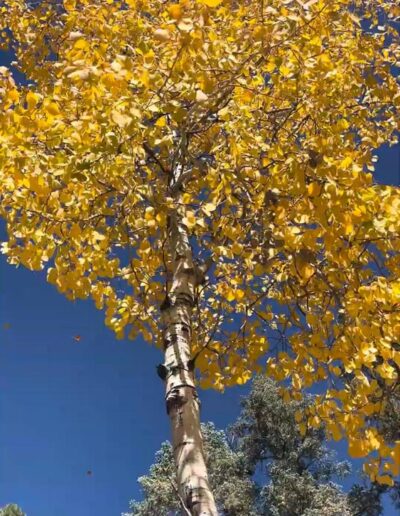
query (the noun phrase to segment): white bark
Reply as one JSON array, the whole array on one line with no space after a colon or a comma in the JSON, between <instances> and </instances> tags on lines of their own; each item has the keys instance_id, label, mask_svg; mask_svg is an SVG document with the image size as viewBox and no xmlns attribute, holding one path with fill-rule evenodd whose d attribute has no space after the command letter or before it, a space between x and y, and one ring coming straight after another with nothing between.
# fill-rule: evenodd
<instances>
[{"instance_id":1,"label":"white bark","mask_svg":"<svg viewBox=\"0 0 400 516\"><path fill-rule=\"evenodd\" d=\"M175 213L171 218L169 226L169 236L172 255L172 285L162 306L163 334L165 353L165 364L161 366L166 385L166 407L171 422L172 442L177 470L177 479L180 496L185 506L184 511L192 516L218 516L215 502L209 486L204 456L199 413L199 402L195 386L193 368L191 361L192 312L195 299L196 275L187 229Z\"/></svg>"}]
</instances>

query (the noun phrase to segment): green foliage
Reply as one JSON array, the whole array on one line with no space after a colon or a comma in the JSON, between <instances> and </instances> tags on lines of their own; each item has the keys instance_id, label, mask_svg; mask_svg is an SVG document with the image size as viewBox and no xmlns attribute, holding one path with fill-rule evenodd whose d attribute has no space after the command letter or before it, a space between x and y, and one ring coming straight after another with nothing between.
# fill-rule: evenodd
<instances>
[{"instance_id":1,"label":"green foliage","mask_svg":"<svg viewBox=\"0 0 400 516\"><path fill-rule=\"evenodd\" d=\"M175 482L175 469L172 448L169 442L165 442L161 444L161 449L156 453L155 462L150 468L149 474L141 477L138 480L142 490L144 498L143 502L132 502L131 507L133 516L150 516L161 510L174 513L179 511L179 499L177 495L177 488Z\"/></svg>"},{"instance_id":2,"label":"green foliage","mask_svg":"<svg viewBox=\"0 0 400 516\"><path fill-rule=\"evenodd\" d=\"M385 493L389 494L395 509L400 510L400 482L396 481L392 487L375 483L369 483L366 479L365 482L361 484L355 484L350 491L348 495L349 503L351 507L353 516L378 516L383 514L382 497Z\"/></svg>"},{"instance_id":3,"label":"green foliage","mask_svg":"<svg viewBox=\"0 0 400 516\"><path fill-rule=\"evenodd\" d=\"M2 508L0 508L0 516L26 516L19 507L15 504L8 504L8 505Z\"/></svg>"},{"instance_id":4,"label":"green foliage","mask_svg":"<svg viewBox=\"0 0 400 516\"><path fill-rule=\"evenodd\" d=\"M387 441L390 442L400 441L400 385L398 382L391 390L387 398L387 402L382 414L377 419L379 425L382 433Z\"/></svg>"},{"instance_id":5,"label":"green foliage","mask_svg":"<svg viewBox=\"0 0 400 516\"><path fill-rule=\"evenodd\" d=\"M248 474L245 458L241 452L232 449L228 443L226 435L223 431L218 431L211 423L202 425L205 452L210 483L221 515L238 516L244 515L249 516L257 516L255 505L257 490L256 485ZM129 516L152 516L156 514L163 516L180 515L180 502L177 492L176 477L172 449L169 443L163 443L156 457L155 463L151 466L149 474L138 478L143 492L144 500L140 502L132 501Z\"/></svg>"},{"instance_id":6,"label":"green foliage","mask_svg":"<svg viewBox=\"0 0 400 516\"><path fill-rule=\"evenodd\" d=\"M259 497L260 514L267 516L288 516L292 515L315 516L333 516L338 514L351 515L345 494L332 481L349 473L349 463L336 461L333 454L325 445L325 436L321 429L308 428L302 433L296 420L296 414L306 408L310 400L285 402L281 398L278 386L268 378L256 377L250 395L242 401L242 413L230 432L235 438L237 447L246 458L249 472L263 472L270 481L261 489Z\"/></svg>"},{"instance_id":7,"label":"green foliage","mask_svg":"<svg viewBox=\"0 0 400 516\"><path fill-rule=\"evenodd\" d=\"M207 459L210 483L213 489L214 495L220 508L221 514L225 515L234 516L246 515L251 516L257 516L256 503L258 488L254 481L251 479L244 454L239 450L232 448L229 443L225 432L216 430L211 423L203 426L203 433L205 441L205 452Z\"/></svg>"}]
</instances>

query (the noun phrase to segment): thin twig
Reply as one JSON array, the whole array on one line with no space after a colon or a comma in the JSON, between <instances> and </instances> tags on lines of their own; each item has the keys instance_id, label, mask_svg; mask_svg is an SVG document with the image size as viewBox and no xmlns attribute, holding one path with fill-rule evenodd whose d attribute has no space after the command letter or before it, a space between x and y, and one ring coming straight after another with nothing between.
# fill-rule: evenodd
<instances>
[{"instance_id":1,"label":"thin twig","mask_svg":"<svg viewBox=\"0 0 400 516\"><path fill-rule=\"evenodd\" d=\"M170 482L176 494L180 501L183 510L186 515L187 516L192 516L191 512L190 512L181 496L180 495L179 491L176 485L173 481L174 480L170 479Z\"/></svg>"}]
</instances>

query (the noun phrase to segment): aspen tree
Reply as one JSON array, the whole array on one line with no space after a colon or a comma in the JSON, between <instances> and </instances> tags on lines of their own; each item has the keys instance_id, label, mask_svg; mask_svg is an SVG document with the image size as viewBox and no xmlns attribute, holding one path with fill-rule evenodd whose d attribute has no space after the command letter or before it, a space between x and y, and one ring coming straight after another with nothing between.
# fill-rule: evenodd
<instances>
[{"instance_id":1,"label":"aspen tree","mask_svg":"<svg viewBox=\"0 0 400 516\"><path fill-rule=\"evenodd\" d=\"M0 0L0 47L14 54L15 63L0 69L0 146L1 214L7 222L8 239L2 249L11 264L47 270L47 279L70 299L91 297L118 338L141 336L165 349L165 362L158 369L166 384L166 405L171 420L180 494L186 511L193 515L216 515L203 458L196 385L220 389L244 383L261 370L286 386L284 396L295 398L317 381L325 386L315 405L297 418L304 428L325 423L329 437L348 439L350 454L366 458L366 469L373 479L390 485L399 471L400 442L388 443L375 421L398 383L400 318L399 246L399 189L373 182L375 150L383 144L397 144L400 94L396 74L399 61L398 8L391 0L284 0L181 0L175 3L158 0L76 0L29 2L22 0ZM16 83L15 69L26 78Z\"/></svg>"}]
</instances>

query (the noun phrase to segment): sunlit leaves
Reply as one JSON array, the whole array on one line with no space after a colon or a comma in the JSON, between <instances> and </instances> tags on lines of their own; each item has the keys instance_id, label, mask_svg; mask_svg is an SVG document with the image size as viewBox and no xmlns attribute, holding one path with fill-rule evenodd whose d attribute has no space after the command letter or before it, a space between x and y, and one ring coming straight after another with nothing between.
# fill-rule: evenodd
<instances>
[{"instance_id":1,"label":"sunlit leaves","mask_svg":"<svg viewBox=\"0 0 400 516\"><path fill-rule=\"evenodd\" d=\"M380 439L379 417L397 381L399 364L398 336L400 332L399 306L400 198L397 188L374 186L375 151L382 143L397 143L400 97L396 68L399 58L399 42L394 23L400 14L390 1L352 2L308 2L306 9L300 2L192 0L174 2L65 0L63 4L45 1L35 8L24 2L7 0L0 25L12 38L1 36L15 53L16 68L25 75L27 84L17 84L9 68L0 67L0 176L1 214L7 221L8 241L1 247L11 263L34 269L47 268L48 280L70 299L91 297L99 309L105 309L106 323L118 336L153 340L158 330L158 308L164 297L166 273L171 257L165 234L171 212L176 210L190 234L198 265L209 259L213 265L199 286L194 328L194 352L202 386L221 388L247 381L255 371L266 369L268 374L290 385L293 397L316 382L331 386L309 416L310 424L326 423L333 438L348 437L353 453L365 457L377 452L388 465L396 448Z\"/></svg>"}]
</instances>

